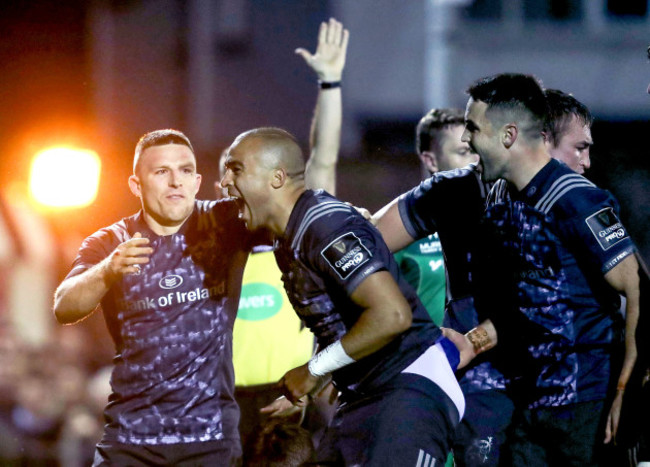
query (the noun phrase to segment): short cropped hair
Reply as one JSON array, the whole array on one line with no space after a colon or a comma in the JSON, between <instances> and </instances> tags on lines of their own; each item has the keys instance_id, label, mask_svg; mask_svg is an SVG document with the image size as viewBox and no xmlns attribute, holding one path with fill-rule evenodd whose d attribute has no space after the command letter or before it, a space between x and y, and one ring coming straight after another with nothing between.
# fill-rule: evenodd
<instances>
[{"instance_id":1,"label":"short cropped hair","mask_svg":"<svg viewBox=\"0 0 650 467\"><path fill-rule=\"evenodd\" d=\"M572 95L556 89L547 89L545 92L549 109L549 114L546 126L545 131L549 140L554 146L558 145L572 118L574 115L584 125L591 127L593 123L593 118L588 108L574 97Z\"/></svg>"},{"instance_id":2,"label":"short cropped hair","mask_svg":"<svg viewBox=\"0 0 650 467\"><path fill-rule=\"evenodd\" d=\"M236 137L229 149L238 145L249 138L262 140L265 144L266 152L268 156L267 163L276 163L282 159L289 177L304 178L305 166L304 158L299 144L295 136L283 129L275 127L259 127L242 133Z\"/></svg>"},{"instance_id":3,"label":"short cropped hair","mask_svg":"<svg viewBox=\"0 0 650 467\"><path fill-rule=\"evenodd\" d=\"M535 76L515 73L502 73L478 80L468 88L467 93L476 101L481 101L487 104L486 116L504 121L513 116L519 121L522 130L528 138L534 138L541 137L548 117L548 106L541 82Z\"/></svg>"},{"instance_id":4,"label":"short cropped hair","mask_svg":"<svg viewBox=\"0 0 650 467\"><path fill-rule=\"evenodd\" d=\"M450 108L431 109L419 122L416 128L416 150L419 155L434 148L439 150L440 138L440 133L446 128L457 125L464 125L464 111L460 109Z\"/></svg>"},{"instance_id":5,"label":"short cropped hair","mask_svg":"<svg viewBox=\"0 0 650 467\"><path fill-rule=\"evenodd\" d=\"M274 127L259 127L244 132L237 136L234 143L242 142L241 141L250 137L257 137L269 140L271 141L288 140L299 146L299 144L295 136L282 128Z\"/></svg>"},{"instance_id":6,"label":"short cropped hair","mask_svg":"<svg viewBox=\"0 0 650 467\"><path fill-rule=\"evenodd\" d=\"M133 172L135 173L141 156L144 151L150 147L167 145L170 144L178 144L187 146L194 154L194 150L188 137L180 131L172 129L162 129L148 132L140 138L136 146L135 151L133 165Z\"/></svg>"}]
</instances>

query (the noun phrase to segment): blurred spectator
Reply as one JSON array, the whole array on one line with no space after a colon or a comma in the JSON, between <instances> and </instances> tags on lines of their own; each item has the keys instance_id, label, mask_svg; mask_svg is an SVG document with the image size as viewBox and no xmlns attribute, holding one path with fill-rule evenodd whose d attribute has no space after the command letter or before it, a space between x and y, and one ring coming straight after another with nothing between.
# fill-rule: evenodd
<instances>
[{"instance_id":1,"label":"blurred spectator","mask_svg":"<svg viewBox=\"0 0 650 467\"><path fill-rule=\"evenodd\" d=\"M39 349L28 349L27 354L27 363L24 373L19 376L15 383L15 403L11 411L11 422L16 433L19 437L19 443L23 464L32 465L54 466L58 465L57 444L64 421L67 406L66 399L67 395L62 392L63 386L59 387L57 374L61 369L55 364L46 363L45 358L46 354Z\"/></svg>"},{"instance_id":2,"label":"blurred spectator","mask_svg":"<svg viewBox=\"0 0 650 467\"><path fill-rule=\"evenodd\" d=\"M59 447L59 455L62 465L66 467L79 467L92 464L94 453L95 444L101 437L103 426L103 410L110 394L110 382L111 366L106 366L91 376L85 385L82 402L71 408L66 419Z\"/></svg>"},{"instance_id":3,"label":"blurred spectator","mask_svg":"<svg viewBox=\"0 0 650 467\"><path fill-rule=\"evenodd\" d=\"M71 328L61 328L47 345L36 347L27 344L13 333L0 326L0 466L51 466L80 467L92 463L95 442L100 438L103 421L102 411L109 392L109 376L104 369L92 374L93 362L86 335Z\"/></svg>"},{"instance_id":4,"label":"blurred spectator","mask_svg":"<svg viewBox=\"0 0 650 467\"><path fill-rule=\"evenodd\" d=\"M5 332L5 328L0 326L0 465L19 465L20 453L20 437L16 430L12 421L12 411L15 405L16 384L25 370L25 363L27 359L22 350L21 344L13 333Z\"/></svg>"}]
</instances>

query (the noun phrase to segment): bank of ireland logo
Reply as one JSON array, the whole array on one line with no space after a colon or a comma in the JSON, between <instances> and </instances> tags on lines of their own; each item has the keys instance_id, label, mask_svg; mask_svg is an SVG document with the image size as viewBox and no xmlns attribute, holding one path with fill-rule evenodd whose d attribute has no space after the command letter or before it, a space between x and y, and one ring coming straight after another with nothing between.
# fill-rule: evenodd
<instances>
[{"instance_id":1,"label":"bank of ireland logo","mask_svg":"<svg viewBox=\"0 0 650 467\"><path fill-rule=\"evenodd\" d=\"M269 319L279 312L283 303L283 296L277 288L265 283L254 282L254 283L243 284L237 318L248 321L259 321Z\"/></svg>"},{"instance_id":2,"label":"bank of ireland logo","mask_svg":"<svg viewBox=\"0 0 650 467\"><path fill-rule=\"evenodd\" d=\"M159 286L164 289L173 289L179 287L183 282L183 278L178 275L168 275L164 277L159 281Z\"/></svg>"}]
</instances>

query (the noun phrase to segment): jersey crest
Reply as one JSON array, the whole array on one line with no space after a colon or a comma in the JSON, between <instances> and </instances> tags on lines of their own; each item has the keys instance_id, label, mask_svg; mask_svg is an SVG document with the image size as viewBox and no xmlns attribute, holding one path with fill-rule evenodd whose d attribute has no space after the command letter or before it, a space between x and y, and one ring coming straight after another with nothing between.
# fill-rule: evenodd
<instances>
[{"instance_id":1,"label":"jersey crest","mask_svg":"<svg viewBox=\"0 0 650 467\"><path fill-rule=\"evenodd\" d=\"M608 207L599 211L585 219L585 222L603 250L607 250L629 236L627 232L614 213L612 208Z\"/></svg>"},{"instance_id":2,"label":"jersey crest","mask_svg":"<svg viewBox=\"0 0 650 467\"><path fill-rule=\"evenodd\" d=\"M341 279L345 280L362 265L368 261L372 256L370 252L359 238L353 232L349 232L340 236L325 247L321 252L322 256Z\"/></svg>"}]
</instances>

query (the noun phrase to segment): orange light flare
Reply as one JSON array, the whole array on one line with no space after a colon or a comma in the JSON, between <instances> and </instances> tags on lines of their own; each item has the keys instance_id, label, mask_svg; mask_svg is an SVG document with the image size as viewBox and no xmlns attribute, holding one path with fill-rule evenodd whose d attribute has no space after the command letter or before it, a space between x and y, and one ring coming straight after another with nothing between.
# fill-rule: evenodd
<instances>
[{"instance_id":1,"label":"orange light flare","mask_svg":"<svg viewBox=\"0 0 650 467\"><path fill-rule=\"evenodd\" d=\"M66 147L52 147L41 151L35 155L32 161L29 180L29 189L30 195L35 202L43 207L57 209L81 208L92 204L97 196L101 170L101 161L97 153L91 150Z\"/></svg>"}]
</instances>

